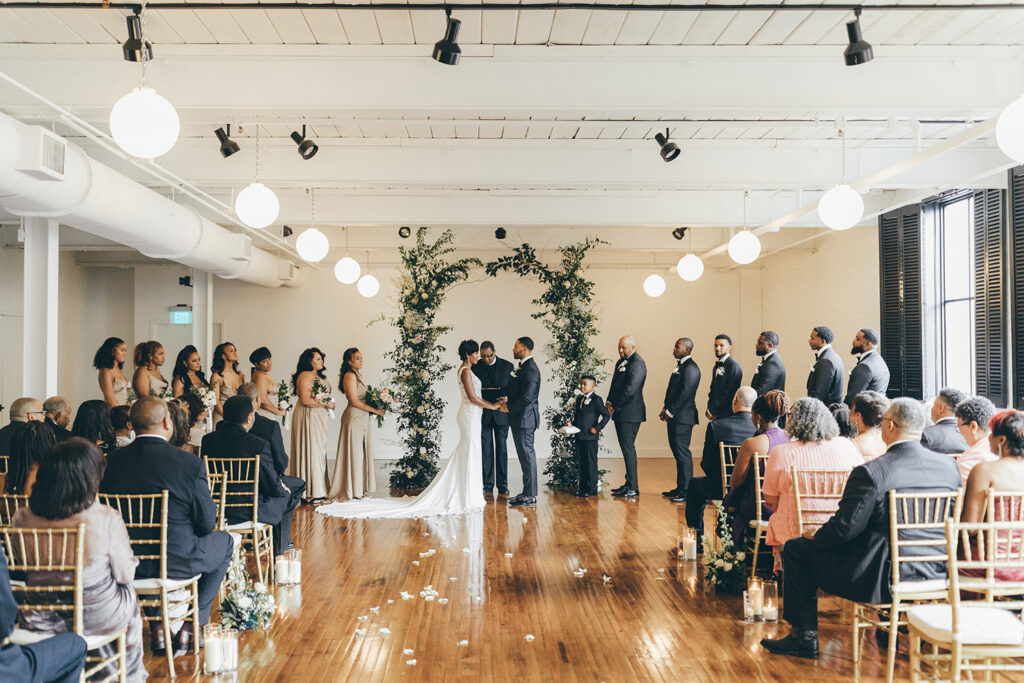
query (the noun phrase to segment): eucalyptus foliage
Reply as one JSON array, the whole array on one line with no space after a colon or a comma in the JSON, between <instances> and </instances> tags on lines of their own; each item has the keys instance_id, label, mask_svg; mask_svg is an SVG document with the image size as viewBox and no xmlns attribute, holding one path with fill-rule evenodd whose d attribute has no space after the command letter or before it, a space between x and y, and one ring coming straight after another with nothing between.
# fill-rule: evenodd
<instances>
[{"instance_id":1,"label":"eucalyptus foliage","mask_svg":"<svg viewBox=\"0 0 1024 683\"><path fill-rule=\"evenodd\" d=\"M554 407L545 408L544 415L550 436L551 453L544 470L549 485L561 487L575 487L579 480L573 437L562 434L560 428L571 420L573 404L578 392L580 376L592 373L600 384L608 375L603 369L606 359L590 345L592 337L597 334L598 315L593 311L594 283L585 277L587 267L584 263L587 252L606 242L596 238L589 238L584 241L559 248L560 262L556 265L548 265L539 260L533 247L523 243L509 255L487 264L486 271L490 276L506 271L537 280L546 288L532 303L540 309L531 316L541 321L551 338L545 347L548 356L554 360ZM601 470L598 475L602 478L607 470Z\"/></svg>"}]
</instances>

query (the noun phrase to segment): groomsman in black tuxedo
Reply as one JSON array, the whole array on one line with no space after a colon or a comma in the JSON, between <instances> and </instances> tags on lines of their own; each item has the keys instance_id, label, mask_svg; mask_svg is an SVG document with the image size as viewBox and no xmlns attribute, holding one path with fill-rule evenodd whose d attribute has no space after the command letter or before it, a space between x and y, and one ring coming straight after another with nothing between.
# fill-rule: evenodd
<instances>
[{"instance_id":1,"label":"groomsman in black tuxedo","mask_svg":"<svg viewBox=\"0 0 1024 683\"><path fill-rule=\"evenodd\" d=\"M731 338L725 334L720 334L715 337L714 346L714 352L717 359L713 369L706 413L707 419L711 420L732 415L732 399L742 383L742 367L730 355L732 344Z\"/></svg>"},{"instance_id":2,"label":"groomsman in black tuxedo","mask_svg":"<svg viewBox=\"0 0 1024 683\"><path fill-rule=\"evenodd\" d=\"M580 497L591 497L597 495L598 479L598 468L597 464L599 435L611 418L602 398L595 393L595 378L590 375L583 375L580 382L581 395L576 398L571 425L580 431L574 435L579 475L579 486L575 496Z\"/></svg>"},{"instance_id":3,"label":"groomsman in black tuxedo","mask_svg":"<svg viewBox=\"0 0 1024 683\"><path fill-rule=\"evenodd\" d=\"M536 458L534 443L535 433L540 421L539 402L539 392L541 381L539 369L532 355L534 343L530 337L520 337L515 343L513 353L518 365L508 386L508 395L507 402L503 404L503 411L508 413L514 443L523 474L523 492L508 500L509 505L535 507L538 488Z\"/></svg>"},{"instance_id":4,"label":"groomsman in black tuxedo","mask_svg":"<svg viewBox=\"0 0 1024 683\"><path fill-rule=\"evenodd\" d=\"M834 336L833 330L826 326L818 326L813 329L808 342L810 347L815 353L815 361L808 377L806 389L808 397L817 398L828 406L834 403L841 403L843 396L843 387L845 368L840 356L831 346Z\"/></svg>"},{"instance_id":5,"label":"groomsman in black tuxedo","mask_svg":"<svg viewBox=\"0 0 1024 683\"><path fill-rule=\"evenodd\" d=\"M507 496L509 492L507 478L507 440L509 428L509 417L507 413L497 410L484 409L481 421L483 487L485 495L492 493L496 482L499 496ZM511 380L513 365L508 361L497 357L494 345L491 341L484 341L480 347L480 361L471 368L482 384L481 398L492 403L497 403L501 397L507 396L507 388Z\"/></svg>"},{"instance_id":6,"label":"groomsman in black tuxedo","mask_svg":"<svg viewBox=\"0 0 1024 683\"><path fill-rule=\"evenodd\" d=\"M645 405L642 392L647 372L645 362L636 352L636 344L632 336L623 336L618 343L619 359L616 363L606 405L615 423L616 436L625 462L626 478L624 485L612 490L614 497L633 498L638 497L638 486L635 442L641 423L646 421Z\"/></svg>"},{"instance_id":7,"label":"groomsman in black tuxedo","mask_svg":"<svg viewBox=\"0 0 1024 683\"><path fill-rule=\"evenodd\" d=\"M857 363L851 371L849 376L845 403L852 408L855 397L865 391L875 391L885 395L887 390L890 374L887 364L877 351L879 340L879 335L877 331L871 328L864 328L858 331L853 341L851 353L857 356Z\"/></svg>"},{"instance_id":8,"label":"groomsman in black tuxedo","mask_svg":"<svg viewBox=\"0 0 1024 683\"><path fill-rule=\"evenodd\" d=\"M677 362L670 376L662 411L658 417L667 424L668 441L676 463L676 484L674 488L661 494L676 502L685 502L686 492L694 470L690 444L693 426L698 423L698 413L695 402L695 396L701 377L700 370L691 357L693 346L692 340L684 337L677 340L672 353Z\"/></svg>"},{"instance_id":9,"label":"groomsman in black tuxedo","mask_svg":"<svg viewBox=\"0 0 1024 683\"><path fill-rule=\"evenodd\" d=\"M761 333L755 347L756 355L761 358L757 366L750 385L757 393L759 397L773 390L785 391L786 375L786 368L777 352L777 348L779 344L779 338L776 332L768 330Z\"/></svg>"}]
</instances>

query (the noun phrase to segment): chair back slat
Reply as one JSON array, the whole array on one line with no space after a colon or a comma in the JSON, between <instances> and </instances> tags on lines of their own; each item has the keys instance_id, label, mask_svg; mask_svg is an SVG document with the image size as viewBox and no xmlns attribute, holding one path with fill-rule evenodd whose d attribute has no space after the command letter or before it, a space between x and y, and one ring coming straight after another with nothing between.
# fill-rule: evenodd
<instances>
[{"instance_id":1,"label":"chair back slat","mask_svg":"<svg viewBox=\"0 0 1024 683\"><path fill-rule=\"evenodd\" d=\"M28 506L28 500L29 496L24 494L0 494L0 528L5 527L10 527L15 513L20 509Z\"/></svg>"},{"instance_id":2,"label":"chair back slat","mask_svg":"<svg viewBox=\"0 0 1024 683\"><path fill-rule=\"evenodd\" d=\"M756 453L754 453L751 465L754 469L755 498L755 519L759 524L764 521L763 510L763 490L765 471L769 456Z\"/></svg>"},{"instance_id":3,"label":"chair back slat","mask_svg":"<svg viewBox=\"0 0 1024 683\"><path fill-rule=\"evenodd\" d=\"M227 484L227 479L224 473L216 472L208 472L207 477L211 495L217 508L217 529L224 529L225 525L225 515Z\"/></svg>"},{"instance_id":4,"label":"chair back slat","mask_svg":"<svg viewBox=\"0 0 1024 683\"><path fill-rule=\"evenodd\" d=\"M728 490L729 481L740 449L740 445L736 445L720 443L720 460L722 480L722 498L724 498Z\"/></svg>"},{"instance_id":5,"label":"chair back slat","mask_svg":"<svg viewBox=\"0 0 1024 683\"><path fill-rule=\"evenodd\" d=\"M149 562L158 564L159 579L167 579L167 520L169 495L167 489L158 494L113 494L99 493L98 498L99 502L118 511L127 529L133 552L140 562Z\"/></svg>"},{"instance_id":6,"label":"chair back slat","mask_svg":"<svg viewBox=\"0 0 1024 683\"><path fill-rule=\"evenodd\" d=\"M205 456L203 458L208 476L212 474L220 474L225 477L226 487L224 508L231 508L244 511L248 522L257 523L259 482L259 455L248 458L216 458Z\"/></svg>"},{"instance_id":7,"label":"chair back slat","mask_svg":"<svg viewBox=\"0 0 1024 683\"><path fill-rule=\"evenodd\" d=\"M837 511L851 470L802 469L792 466L792 477L796 506L798 534L802 535L805 531L818 529Z\"/></svg>"},{"instance_id":8,"label":"chair back slat","mask_svg":"<svg viewBox=\"0 0 1024 683\"><path fill-rule=\"evenodd\" d=\"M970 523L947 519L945 529L950 575L948 600L951 606L953 639L958 638L962 605L972 606L983 602L986 606L1007 609L1019 614L1024 607L1024 602L1019 597L1024 594L1024 520Z\"/></svg>"},{"instance_id":9,"label":"chair back slat","mask_svg":"<svg viewBox=\"0 0 1024 683\"><path fill-rule=\"evenodd\" d=\"M945 536L947 519L958 519L962 503L962 488L955 491L928 491L902 492L889 490L889 515L892 574L892 584L895 588L901 580L927 578L934 572L934 567L929 568L924 565L948 564L949 558Z\"/></svg>"},{"instance_id":10,"label":"chair back slat","mask_svg":"<svg viewBox=\"0 0 1024 683\"><path fill-rule=\"evenodd\" d=\"M0 542L7 557L9 570L13 576L24 575L25 583L12 583L11 589L22 611L54 612L66 619L75 633L83 635L83 585L82 572L84 564L85 523L75 527L42 529L26 528L0 528Z\"/></svg>"}]
</instances>

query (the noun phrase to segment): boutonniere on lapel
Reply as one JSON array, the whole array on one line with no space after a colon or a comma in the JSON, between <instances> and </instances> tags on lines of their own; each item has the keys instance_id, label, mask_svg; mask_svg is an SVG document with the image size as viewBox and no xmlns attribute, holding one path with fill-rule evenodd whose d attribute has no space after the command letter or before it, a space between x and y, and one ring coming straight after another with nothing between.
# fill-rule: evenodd
<instances>
[{"instance_id":1,"label":"boutonniere on lapel","mask_svg":"<svg viewBox=\"0 0 1024 683\"><path fill-rule=\"evenodd\" d=\"M627 364L627 361L623 361L620 365L618 369L618 372L625 372Z\"/></svg>"},{"instance_id":2,"label":"boutonniere on lapel","mask_svg":"<svg viewBox=\"0 0 1024 683\"><path fill-rule=\"evenodd\" d=\"M591 401L591 397L586 397L583 402L583 404L584 406L589 405Z\"/></svg>"},{"instance_id":3,"label":"boutonniere on lapel","mask_svg":"<svg viewBox=\"0 0 1024 683\"><path fill-rule=\"evenodd\" d=\"M714 372L716 376L724 376L725 372L724 366L720 366L716 368Z\"/></svg>"},{"instance_id":4,"label":"boutonniere on lapel","mask_svg":"<svg viewBox=\"0 0 1024 683\"><path fill-rule=\"evenodd\" d=\"M679 373L679 366L677 365L673 370L671 374L676 375L680 374Z\"/></svg>"},{"instance_id":5,"label":"boutonniere on lapel","mask_svg":"<svg viewBox=\"0 0 1024 683\"><path fill-rule=\"evenodd\" d=\"M810 367L811 371L814 371L816 367L816 361L812 361L810 364Z\"/></svg>"},{"instance_id":6,"label":"boutonniere on lapel","mask_svg":"<svg viewBox=\"0 0 1024 683\"><path fill-rule=\"evenodd\" d=\"M514 379L517 378L518 374L518 370L517 369L513 369L510 374L510 378Z\"/></svg>"}]
</instances>

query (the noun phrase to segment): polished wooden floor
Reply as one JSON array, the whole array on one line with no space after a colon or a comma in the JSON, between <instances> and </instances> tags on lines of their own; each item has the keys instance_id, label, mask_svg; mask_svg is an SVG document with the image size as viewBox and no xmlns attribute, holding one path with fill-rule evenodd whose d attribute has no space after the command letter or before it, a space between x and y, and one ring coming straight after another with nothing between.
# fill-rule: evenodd
<instances>
[{"instance_id":1,"label":"polished wooden floor","mask_svg":"<svg viewBox=\"0 0 1024 683\"><path fill-rule=\"evenodd\" d=\"M280 611L268 633L243 635L239 681L701 681L884 680L884 657L869 634L860 665L852 662L849 614L833 599L822 603L821 657L817 662L769 655L758 646L760 638L786 631L784 625L742 624L739 597L706 593L695 563L677 564L670 554L683 521L683 508L659 496L675 477L671 460L645 460L640 465L641 498L623 502L603 493L595 499L579 500L566 493L543 490L536 509L507 508L503 501L489 504L483 514L432 522L424 520L345 520L321 516L306 506L296 512L293 539L303 550L303 586L277 589ZM168 680L165 660L146 655L151 681ZM176 659L180 679L194 678L201 668L191 656ZM621 481L614 462L603 462L615 486ZM418 595L428 585L440 595L431 602ZM905 656L901 655L896 676L905 678ZM572 574L579 566L588 570L582 579ZM510 477L517 480L518 468L510 466ZM414 597L403 601L403 590Z\"/></svg>"}]
</instances>

